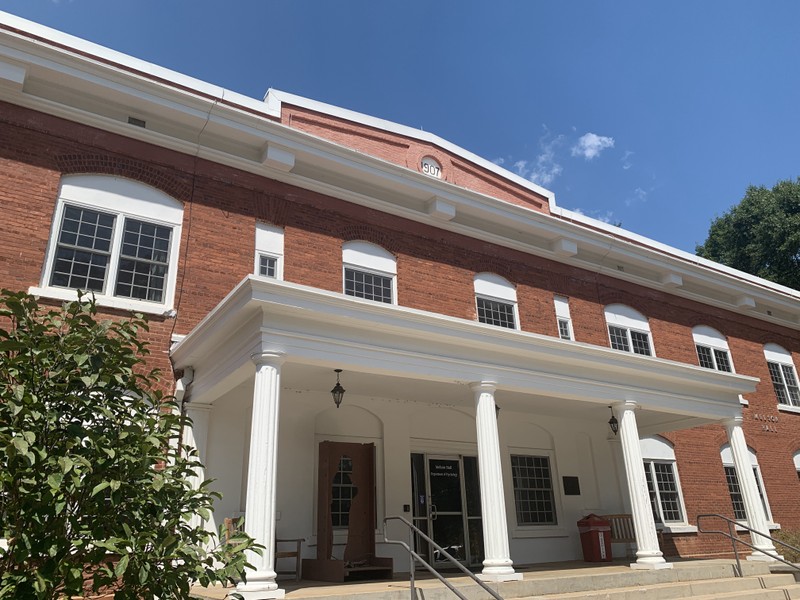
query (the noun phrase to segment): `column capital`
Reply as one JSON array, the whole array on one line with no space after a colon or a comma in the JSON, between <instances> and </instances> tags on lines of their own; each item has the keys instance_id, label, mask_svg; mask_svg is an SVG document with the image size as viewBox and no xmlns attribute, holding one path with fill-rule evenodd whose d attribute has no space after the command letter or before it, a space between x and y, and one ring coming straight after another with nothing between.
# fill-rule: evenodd
<instances>
[{"instance_id":1,"label":"column capital","mask_svg":"<svg viewBox=\"0 0 800 600\"><path fill-rule=\"evenodd\" d=\"M723 425L729 430L734 427L738 426L740 427L743 425L744 421L743 415L740 414L729 418L723 421Z\"/></svg>"},{"instance_id":2,"label":"column capital","mask_svg":"<svg viewBox=\"0 0 800 600\"><path fill-rule=\"evenodd\" d=\"M258 352L251 355L251 359L256 366L259 367L265 365L276 367L280 367L285 362L286 358L285 354L280 352Z\"/></svg>"},{"instance_id":3,"label":"column capital","mask_svg":"<svg viewBox=\"0 0 800 600\"><path fill-rule=\"evenodd\" d=\"M627 410L636 410L639 408L639 404L634 400L622 400L624 401L612 402L610 405L612 412L616 415L621 415L622 411Z\"/></svg>"},{"instance_id":4,"label":"column capital","mask_svg":"<svg viewBox=\"0 0 800 600\"><path fill-rule=\"evenodd\" d=\"M479 381L470 383L469 386L472 391L478 393L488 392L489 393L494 393L497 388L497 383L493 381L485 380L487 381Z\"/></svg>"},{"instance_id":5,"label":"column capital","mask_svg":"<svg viewBox=\"0 0 800 600\"><path fill-rule=\"evenodd\" d=\"M185 404L185 408L187 412L204 413L210 412L212 408L212 404L198 403L194 403L190 401Z\"/></svg>"}]
</instances>

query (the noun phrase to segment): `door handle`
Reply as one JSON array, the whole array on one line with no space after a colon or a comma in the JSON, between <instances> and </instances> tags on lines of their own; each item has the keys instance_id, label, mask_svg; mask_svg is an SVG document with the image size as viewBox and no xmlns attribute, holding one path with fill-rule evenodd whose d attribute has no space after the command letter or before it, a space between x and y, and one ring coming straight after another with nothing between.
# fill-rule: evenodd
<instances>
[{"instance_id":1,"label":"door handle","mask_svg":"<svg viewBox=\"0 0 800 600\"><path fill-rule=\"evenodd\" d=\"M438 515L437 508L435 504L430 505L430 516L431 520L436 520L436 519Z\"/></svg>"}]
</instances>

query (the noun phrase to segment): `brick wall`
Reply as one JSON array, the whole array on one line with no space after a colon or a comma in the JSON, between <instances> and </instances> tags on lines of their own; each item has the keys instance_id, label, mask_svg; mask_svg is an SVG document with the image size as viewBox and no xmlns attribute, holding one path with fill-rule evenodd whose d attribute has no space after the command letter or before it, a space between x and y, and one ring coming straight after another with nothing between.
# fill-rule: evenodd
<instances>
[{"instance_id":1,"label":"brick wall","mask_svg":"<svg viewBox=\"0 0 800 600\"><path fill-rule=\"evenodd\" d=\"M399 304L474 320L473 275L484 270L501 274L517 286L520 320L523 330L557 336L553 294L569 296L576 340L608 347L602 307L613 302L628 304L648 317L657 356L697 365L691 330L698 323L712 326L727 336L736 372L761 378L757 391L748 397L744 426L747 439L757 453L775 520L787 528L800 529L800 485L790 457L800 446L800 414L779 413L763 354L763 343L775 342L790 350L800 365L800 342L796 331L646 288L358 206L343 201L0 102L0 204L4 210L0 226L0 286L20 290L39 283L61 174L93 171L134 178L164 190L185 204L178 270L177 320L152 319L152 364L169 373L169 334L189 332L253 267L255 220L260 219L285 227L285 280L340 292L342 242L359 238L381 245L397 256ZM732 512L718 451L726 439L722 427L706 427L666 435L674 444L690 523L701 512ZM722 543L691 535L668 537L664 547L683 555L700 555L727 550ZM395 144L378 145L387 160L400 161L408 151ZM778 415L777 433L765 431L753 414ZM339 142L350 143L356 138L343 129ZM496 195L509 199L507 191L499 190Z\"/></svg>"}]
</instances>

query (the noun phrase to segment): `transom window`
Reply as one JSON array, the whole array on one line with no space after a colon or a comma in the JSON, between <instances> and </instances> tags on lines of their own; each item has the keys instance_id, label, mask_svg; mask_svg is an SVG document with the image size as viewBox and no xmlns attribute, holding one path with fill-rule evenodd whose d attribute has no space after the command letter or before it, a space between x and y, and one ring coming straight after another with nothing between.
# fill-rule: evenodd
<instances>
[{"instance_id":1,"label":"transom window","mask_svg":"<svg viewBox=\"0 0 800 600\"><path fill-rule=\"evenodd\" d=\"M707 326L701 325L693 328L692 332L697 352L699 365L702 367L727 372L733 372L733 366L730 357L728 343L724 336L719 331Z\"/></svg>"},{"instance_id":2,"label":"transom window","mask_svg":"<svg viewBox=\"0 0 800 600\"><path fill-rule=\"evenodd\" d=\"M669 443L658 437L649 437L640 440L640 447L643 455L645 475L651 502L651 507L656 523L670 524L686 522L685 513L673 448Z\"/></svg>"},{"instance_id":3,"label":"transom window","mask_svg":"<svg viewBox=\"0 0 800 600\"><path fill-rule=\"evenodd\" d=\"M779 404L792 407L800 407L800 389L794 365L790 353L776 344L768 344L763 348L774 390Z\"/></svg>"},{"instance_id":4,"label":"transom window","mask_svg":"<svg viewBox=\"0 0 800 600\"><path fill-rule=\"evenodd\" d=\"M383 248L367 242L359 241L354 241L343 244L343 290L346 295L389 304L396 303L396 260L394 256Z\"/></svg>"},{"instance_id":5,"label":"transom window","mask_svg":"<svg viewBox=\"0 0 800 600\"><path fill-rule=\"evenodd\" d=\"M651 346L649 326L646 318L637 311L627 306L619 304L613 304L605 307L605 315L608 328L610 344L613 349L649 356L654 354Z\"/></svg>"},{"instance_id":6,"label":"transom window","mask_svg":"<svg viewBox=\"0 0 800 600\"><path fill-rule=\"evenodd\" d=\"M512 475L517 521L518 525L553 525L557 523L555 507L555 503L549 457L543 456L511 455Z\"/></svg>"},{"instance_id":7,"label":"transom window","mask_svg":"<svg viewBox=\"0 0 800 600\"><path fill-rule=\"evenodd\" d=\"M182 207L180 203L150 186L118 177L90 175L64 176L55 211L50 247L45 267L42 287L28 290L34 294L68 300L75 299L74 289L93 292L99 304L146 312L161 312L171 307L176 277L177 248L182 220Z\"/></svg>"},{"instance_id":8,"label":"transom window","mask_svg":"<svg viewBox=\"0 0 800 600\"><path fill-rule=\"evenodd\" d=\"M257 222L255 234L255 273L264 277L283 279L283 274L282 270L284 249L284 232L282 228L265 223Z\"/></svg>"},{"instance_id":9,"label":"transom window","mask_svg":"<svg viewBox=\"0 0 800 600\"><path fill-rule=\"evenodd\" d=\"M518 329L517 300L515 287L506 279L493 273L479 273L474 278L474 289L476 297L477 318L479 322L512 329Z\"/></svg>"}]
</instances>

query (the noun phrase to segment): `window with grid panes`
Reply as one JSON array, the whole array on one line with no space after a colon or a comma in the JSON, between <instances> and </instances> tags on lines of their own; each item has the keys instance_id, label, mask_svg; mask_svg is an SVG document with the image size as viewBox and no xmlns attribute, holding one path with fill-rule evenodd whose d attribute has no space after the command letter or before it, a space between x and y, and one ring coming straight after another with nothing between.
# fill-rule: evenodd
<instances>
[{"instance_id":1,"label":"window with grid panes","mask_svg":"<svg viewBox=\"0 0 800 600\"><path fill-rule=\"evenodd\" d=\"M638 354L650 356L651 352L648 333L629 329L612 325L608 326L611 347L615 349Z\"/></svg>"},{"instance_id":2,"label":"window with grid panes","mask_svg":"<svg viewBox=\"0 0 800 600\"><path fill-rule=\"evenodd\" d=\"M559 335L561 339L567 340L571 340L572 338L571 330L570 325L570 321L566 319L559 319L558 321Z\"/></svg>"},{"instance_id":3,"label":"window with grid panes","mask_svg":"<svg viewBox=\"0 0 800 600\"><path fill-rule=\"evenodd\" d=\"M344 292L348 295L385 303L392 303L392 278L387 276L346 267L344 277Z\"/></svg>"},{"instance_id":4,"label":"window with grid panes","mask_svg":"<svg viewBox=\"0 0 800 600\"><path fill-rule=\"evenodd\" d=\"M273 278L277 277L277 257L261 254L259 256L259 275Z\"/></svg>"},{"instance_id":5,"label":"window with grid panes","mask_svg":"<svg viewBox=\"0 0 800 600\"><path fill-rule=\"evenodd\" d=\"M112 294L117 297L138 299L158 303L163 303L168 271L172 228L132 218L65 204L49 284L53 286ZM112 241L119 223L121 222L120 241L114 248ZM109 273L115 270L115 282L109 282ZM113 285L113 293L107 289Z\"/></svg>"},{"instance_id":6,"label":"window with grid panes","mask_svg":"<svg viewBox=\"0 0 800 600\"><path fill-rule=\"evenodd\" d=\"M553 525L557 523L554 495L549 457L545 456L511 455L511 460L514 495L517 521L518 525Z\"/></svg>"},{"instance_id":7,"label":"window with grid panes","mask_svg":"<svg viewBox=\"0 0 800 600\"><path fill-rule=\"evenodd\" d=\"M334 477L332 485L332 500L331 509L332 523L334 528L347 528L349 525L349 515L352 501L355 496L357 489L352 480L353 465L351 457L343 456L340 460L338 470Z\"/></svg>"},{"instance_id":8,"label":"window with grid panes","mask_svg":"<svg viewBox=\"0 0 800 600\"><path fill-rule=\"evenodd\" d=\"M699 363L699 365L705 368L728 372L732 372L731 364L728 352L725 350L697 344L696 347Z\"/></svg>"},{"instance_id":9,"label":"window with grid panes","mask_svg":"<svg viewBox=\"0 0 800 600\"><path fill-rule=\"evenodd\" d=\"M680 523L684 521L677 480L674 469L674 463L649 460L645 460L644 464L646 479L650 496L652 512L657 523Z\"/></svg>"},{"instance_id":10,"label":"window with grid panes","mask_svg":"<svg viewBox=\"0 0 800 600\"><path fill-rule=\"evenodd\" d=\"M800 407L800 391L793 365L783 364L775 362L767 362L774 390L780 404L791 406Z\"/></svg>"},{"instance_id":11,"label":"window with grid panes","mask_svg":"<svg viewBox=\"0 0 800 600\"><path fill-rule=\"evenodd\" d=\"M747 518L743 496L735 467L732 465L724 465L724 470L734 512L734 518L737 520L746 520ZM754 464L752 468L761 505L768 520L771 519L770 513L763 490L759 469Z\"/></svg>"},{"instance_id":12,"label":"window with grid panes","mask_svg":"<svg viewBox=\"0 0 800 600\"><path fill-rule=\"evenodd\" d=\"M514 329L516 328L514 309L514 305L491 299L480 297L476 298L479 322Z\"/></svg>"}]
</instances>

